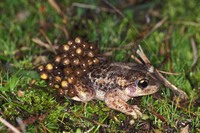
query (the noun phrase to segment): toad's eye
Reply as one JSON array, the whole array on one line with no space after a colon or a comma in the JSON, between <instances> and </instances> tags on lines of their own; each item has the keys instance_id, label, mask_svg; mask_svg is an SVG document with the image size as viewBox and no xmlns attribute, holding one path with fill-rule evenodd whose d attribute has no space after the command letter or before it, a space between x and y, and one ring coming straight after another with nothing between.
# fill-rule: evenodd
<instances>
[{"instance_id":1,"label":"toad's eye","mask_svg":"<svg viewBox=\"0 0 200 133\"><path fill-rule=\"evenodd\" d=\"M146 79L141 79L140 81L139 79L138 86L139 87L142 89L146 88L148 85L148 80Z\"/></svg>"}]
</instances>

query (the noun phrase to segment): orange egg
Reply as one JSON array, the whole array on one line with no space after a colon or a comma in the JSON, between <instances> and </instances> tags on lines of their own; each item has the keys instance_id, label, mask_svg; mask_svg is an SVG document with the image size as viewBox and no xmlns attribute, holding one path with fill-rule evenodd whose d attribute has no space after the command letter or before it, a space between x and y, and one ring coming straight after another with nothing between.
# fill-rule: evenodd
<instances>
[{"instance_id":1,"label":"orange egg","mask_svg":"<svg viewBox=\"0 0 200 133\"><path fill-rule=\"evenodd\" d=\"M87 50L87 56L93 58L95 56L93 51L89 50L88 52Z\"/></svg>"},{"instance_id":2,"label":"orange egg","mask_svg":"<svg viewBox=\"0 0 200 133\"><path fill-rule=\"evenodd\" d=\"M74 41L70 40L66 43L70 46L74 43L72 42Z\"/></svg>"},{"instance_id":3,"label":"orange egg","mask_svg":"<svg viewBox=\"0 0 200 133\"><path fill-rule=\"evenodd\" d=\"M80 67L82 68L86 68L90 65L87 64L89 63L87 62L83 60L82 60L80 64Z\"/></svg>"},{"instance_id":4,"label":"orange egg","mask_svg":"<svg viewBox=\"0 0 200 133\"><path fill-rule=\"evenodd\" d=\"M65 53L69 51L70 50L70 46L67 44L65 44L59 47L59 51L62 53Z\"/></svg>"},{"instance_id":5,"label":"orange egg","mask_svg":"<svg viewBox=\"0 0 200 133\"><path fill-rule=\"evenodd\" d=\"M40 73L40 78L44 80L47 80L48 78L48 73L45 71L44 71Z\"/></svg>"},{"instance_id":6,"label":"orange egg","mask_svg":"<svg viewBox=\"0 0 200 133\"><path fill-rule=\"evenodd\" d=\"M45 66L45 69L50 72L51 71L53 70L53 64L49 63Z\"/></svg>"},{"instance_id":7,"label":"orange egg","mask_svg":"<svg viewBox=\"0 0 200 133\"><path fill-rule=\"evenodd\" d=\"M70 87L67 92L67 96L71 98L77 95L77 94L76 90L72 87Z\"/></svg>"},{"instance_id":8,"label":"orange egg","mask_svg":"<svg viewBox=\"0 0 200 133\"><path fill-rule=\"evenodd\" d=\"M83 40L79 37L76 37L75 39L75 43L80 44L82 41Z\"/></svg>"},{"instance_id":9,"label":"orange egg","mask_svg":"<svg viewBox=\"0 0 200 133\"><path fill-rule=\"evenodd\" d=\"M39 67L37 68L39 72L45 71L44 70L44 66L43 65L39 65L41 66L37 66Z\"/></svg>"},{"instance_id":10,"label":"orange egg","mask_svg":"<svg viewBox=\"0 0 200 133\"><path fill-rule=\"evenodd\" d=\"M74 71L74 74L78 77L82 77L83 73L82 69L78 68L77 67Z\"/></svg>"},{"instance_id":11,"label":"orange egg","mask_svg":"<svg viewBox=\"0 0 200 133\"><path fill-rule=\"evenodd\" d=\"M73 73L73 69L69 67L65 67L64 69L63 67L63 71L64 75L69 75Z\"/></svg>"},{"instance_id":12,"label":"orange egg","mask_svg":"<svg viewBox=\"0 0 200 133\"><path fill-rule=\"evenodd\" d=\"M66 57L64 57L61 62L63 66L66 66L70 64L70 59Z\"/></svg>"},{"instance_id":13,"label":"orange egg","mask_svg":"<svg viewBox=\"0 0 200 133\"><path fill-rule=\"evenodd\" d=\"M58 95L63 96L64 96L64 91L60 88L58 89L57 90Z\"/></svg>"},{"instance_id":14,"label":"orange egg","mask_svg":"<svg viewBox=\"0 0 200 133\"><path fill-rule=\"evenodd\" d=\"M61 57L58 55L57 54L54 58L54 62L55 64L59 64L61 61Z\"/></svg>"},{"instance_id":15,"label":"orange egg","mask_svg":"<svg viewBox=\"0 0 200 133\"><path fill-rule=\"evenodd\" d=\"M61 82L61 87L64 89L68 89L70 85L68 81L64 80Z\"/></svg>"},{"instance_id":16,"label":"orange egg","mask_svg":"<svg viewBox=\"0 0 200 133\"><path fill-rule=\"evenodd\" d=\"M82 55L83 53L83 49L81 47L77 47L75 51L77 55Z\"/></svg>"},{"instance_id":17,"label":"orange egg","mask_svg":"<svg viewBox=\"0 0 200 133\"><path fill-rule=\"evenodd\" d=\"M74 84L76 81L77 80L75 76L71 74L71 76L70 74L67 78L67 80L70 84Z\"/></svg>"},{"instance_id":18,"label":"orange egg","mask_svg":"<svg viewBox=\"0 0 200 133\"><path fill-rule=\"evenodd\" d=\"M93 64L95 64L95 65L99 63L100 62L98 58L94 58L93 60Z\"/></svg>"},{"instance_id":19,"label":"orange egg","mask_svg":"<svg viewBox=\"0 0 200 133\"><path fill-rule=\"evenodd\" d=\"M55 84L56 83L60 83L61 81L61 77L59 76L55 76L54 79Z\"/></svg>"},{"instance_id":20,"label":"orange egg","mask_svg":"<svg viewBox=\"0 0 200 133\"><path fill-rule=\"evenodd\" d=\"M71 63L73 66L77 66L81 63L80 62L79 58L75 57L71 59Z\"/></svg>"}]
</instances>

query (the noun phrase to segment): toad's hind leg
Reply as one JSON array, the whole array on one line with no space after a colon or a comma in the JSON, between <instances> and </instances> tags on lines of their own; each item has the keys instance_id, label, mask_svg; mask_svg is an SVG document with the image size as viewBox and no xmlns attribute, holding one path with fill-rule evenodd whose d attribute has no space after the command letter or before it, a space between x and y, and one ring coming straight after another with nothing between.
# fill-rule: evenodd
<instances>
[{"instance_id":1,"label":"toad's hind leg","mask_svg":"<svg viewBox=\"0 0 200 133\"><path fill-rule=\"evenodd\" d=\"M94 89L90 88L89 87L84 85L82 82L78 81L74 86L75 90L76 90L77 94L76 96L71 98L72 99L76 101L78 101L85 102L85 103L93 99L94 99L95 95L96 95Z\"/></svg>"},{"instance_id":2,"label":"toad's hind leg","mask_svg":"<svg viewBox=\"0 0 200 133\"><path fill-rule=\"evenodd\" d=\"M124 96L122 91L113 90L108 92L107 92L105 96L105 102L108 107L124 113L128 115L130 115L134 117L135 120L136 118L137 120L138 116L142 116L142 113L138 110L141 110L136 106L138 105L130 105L125 102L129 99L125 98L128 96Z\"/></svg>"}]
</instances>

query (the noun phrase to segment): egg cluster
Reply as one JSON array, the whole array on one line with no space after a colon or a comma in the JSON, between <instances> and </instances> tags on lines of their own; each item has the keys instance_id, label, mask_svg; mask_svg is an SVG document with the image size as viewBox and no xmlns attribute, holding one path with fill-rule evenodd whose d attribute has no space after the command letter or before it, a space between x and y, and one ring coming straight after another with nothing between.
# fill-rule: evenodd
<instances>
[{"instance_id":1,"label":"egg cluster","mask_svg":"<svg viewBox=\"0 0 200 133\"><path fill-rule=\"evenodd\" d=\"M40 74L40 78L47 81L49 87L58 89L57 90L59 95L67 95L68 97L72 97L76 96L77 92L74 88L75 83L92 67L90 66L96 65L100 62L98 56L99 51L97 45L88 43L84 41L80 38L76 37L74 41L71 40L66 43L68 44L61 45L58 50L58 54L54 57L53 61L48 63L47 64L38 66L38 70Z\"/></svg>"}]
</instances>

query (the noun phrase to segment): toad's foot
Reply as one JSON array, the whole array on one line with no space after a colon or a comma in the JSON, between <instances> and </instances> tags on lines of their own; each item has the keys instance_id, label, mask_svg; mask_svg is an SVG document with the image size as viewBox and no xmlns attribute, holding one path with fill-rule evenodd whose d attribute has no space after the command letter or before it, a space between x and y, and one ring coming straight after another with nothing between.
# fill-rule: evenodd
<instances>
[{"instance_id":1,"label":"toad's foot","mask_svg":"<svg viewBox=\"0 0 200 133\"><path fill-rule=\"evenodd\" d=\"M135 119L139 118L137 117L140 116L141 118L142 114L142 112L141 114L139 107L138 109L137 105L131 105L127 104L125 99L120 96L118 92L112 91L108 92L107 92L105 96L105 102L108 107L124 113L128 115L134 116L132 117Z\"/></svg>"}]
</instances>

